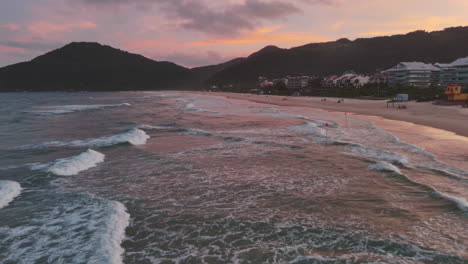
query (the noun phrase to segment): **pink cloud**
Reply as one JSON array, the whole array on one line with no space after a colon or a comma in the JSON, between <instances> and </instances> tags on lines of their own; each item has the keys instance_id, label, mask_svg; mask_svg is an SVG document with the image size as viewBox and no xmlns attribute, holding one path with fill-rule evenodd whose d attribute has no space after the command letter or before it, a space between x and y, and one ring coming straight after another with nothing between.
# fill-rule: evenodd
<instances>
[{"instance_id":1,"label":"pink cloud","mask_svg":"<svg viewBox=\"0 0 468 264\"><path fill-rule=\"evenodd\" d=\"M41 36L55 33L72 31L78 29L92 29L97 27L98 26L94 23L89 21L70 23L56 24L42 21L38 21L31 24L27 27L29 31L33 33Z\"/></svg>"},{"instance_id":2,"label":"pink cloud","mask_svg":"<svg viewBox=\"0 0 468 264\"><path fill-rule=\"evenodd\" d=\"M5 25L0 25L0 28L3 28L13 32L16 31L20 30L21 26L17 24L3 24Z\"/></svg>"},{"instance_id":3,"label":"pink cloud","mask_svg":"<svg viewBox=\"0 0 468 264\"><path fill-rule=\"evenodd\" d=\"M13 47L2 45L0 45L0 53L24 53L25 51L25 49L17 47Z\"/></svg>"}]
</instances>

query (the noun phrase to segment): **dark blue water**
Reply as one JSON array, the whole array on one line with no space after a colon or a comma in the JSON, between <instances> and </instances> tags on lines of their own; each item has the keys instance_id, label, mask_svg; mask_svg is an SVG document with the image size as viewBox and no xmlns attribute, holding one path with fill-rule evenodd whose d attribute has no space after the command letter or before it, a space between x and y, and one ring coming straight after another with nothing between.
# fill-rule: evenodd
<instances>
[{"instance_id":1,"label":"dark blue water","mask_svg":"<svg viewBox=\"0 0 468 264\"><path fill-rule=\"evenodd\" d=\"M111 93L6 93L0 95L0 263L467 263L467 203L468 171L440 162L436 154L403 142L367 121L353 118L347 121L333 113L243 102L210 95L168 92L115 92Z\"/></svg>"}]
</instances>

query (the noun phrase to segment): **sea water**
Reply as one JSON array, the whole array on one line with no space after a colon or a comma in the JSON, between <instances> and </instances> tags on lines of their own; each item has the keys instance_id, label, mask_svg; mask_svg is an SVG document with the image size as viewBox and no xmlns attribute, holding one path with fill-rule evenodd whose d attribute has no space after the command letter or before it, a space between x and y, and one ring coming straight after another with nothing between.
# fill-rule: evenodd
<instances>
[{"instance_id":1,"label":"sea water","mask_svg":"<svg viewBox=\"0 0 468 264\"><path fill-rule=\"evenodd\" d=\"M6 93L0 95L0 263L468 263L468 166L457 166L442 158L451 153L449 148L442 154L428 151L416 144L409 144L362 118L307 108L284 107L229 99L211 94L168 92L112 92L108 93Z\"/></svg>"}]
</instances>

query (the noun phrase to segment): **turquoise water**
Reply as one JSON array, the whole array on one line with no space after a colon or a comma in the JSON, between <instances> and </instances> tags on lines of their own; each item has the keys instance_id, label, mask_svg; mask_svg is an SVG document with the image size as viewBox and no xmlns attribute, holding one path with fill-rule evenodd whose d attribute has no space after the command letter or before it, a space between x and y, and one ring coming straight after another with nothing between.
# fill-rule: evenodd
<instances>
[{"instance_id":1,"label":"turquoise water","mask_svg":"<svg viewBox=\"0 0 468 264\"><path fill-rule=\"evenodd\" d=\"M113 93L7 93L0 96L0 263L466 263L468 240L467 221L468 171L439 161L437 154L407 143L367 121L351 117L347 121L337 114L300 108L290 108L232 100L217 96L170 92L117 92Z\"/></svg>"}]
</instances>

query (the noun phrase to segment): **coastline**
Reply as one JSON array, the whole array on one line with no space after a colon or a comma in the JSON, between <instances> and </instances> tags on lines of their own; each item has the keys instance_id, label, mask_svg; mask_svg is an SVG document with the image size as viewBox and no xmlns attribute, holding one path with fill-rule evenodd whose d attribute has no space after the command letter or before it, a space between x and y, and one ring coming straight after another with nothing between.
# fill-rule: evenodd
<instances>
[{"instance_id":1,"label":"coastline","mask_svg":"<svg viewBox=\"0 0 468 264\"><path fill-rule=\"evenodd\" d=\"M431 153L437 153L438 159L453 166L468 170L468 110L455 106L440 106L434 105L430 102L422 103L410 102L406 103L407 109L387 108L384 100L345 99L344 103L337 103L338 98L327 98L327 102L322 102L320 97L300 97L266 96L247 94L225 93L210 93L208 95L221 96L234 100L242 100L273 105L307 108L344 114L346 112L349 116L369 121L378 127L393 134L403 141L423 148ZM200 94L207 94L202 92L194 92Z\"/></svg>"},{"instance_id":2,"label":"coastline","mask_svg":"<svg viewBox=\"0 0 468 264\"><path fill-rule=\"evenodd\" d=\"M390 105L387 109L385 100L344 99L344 103L337 103L338 98L326 98L328 101L321 101L322 97L299 97L283 96L261 95L230 93L208 93L211 95L219 95L231 99L247 100L253 102L282 106L303 107L326 110L329 111L338 112L384 118L389 120L402 121L433 128L448 131L460 136L468 137L468 109L464 109L459 106L442 106L434 105L430 102L426 102L418 103L413 101L405 103L408 109L402 109L394 108Z\"/></svg>"}]
</instances>

